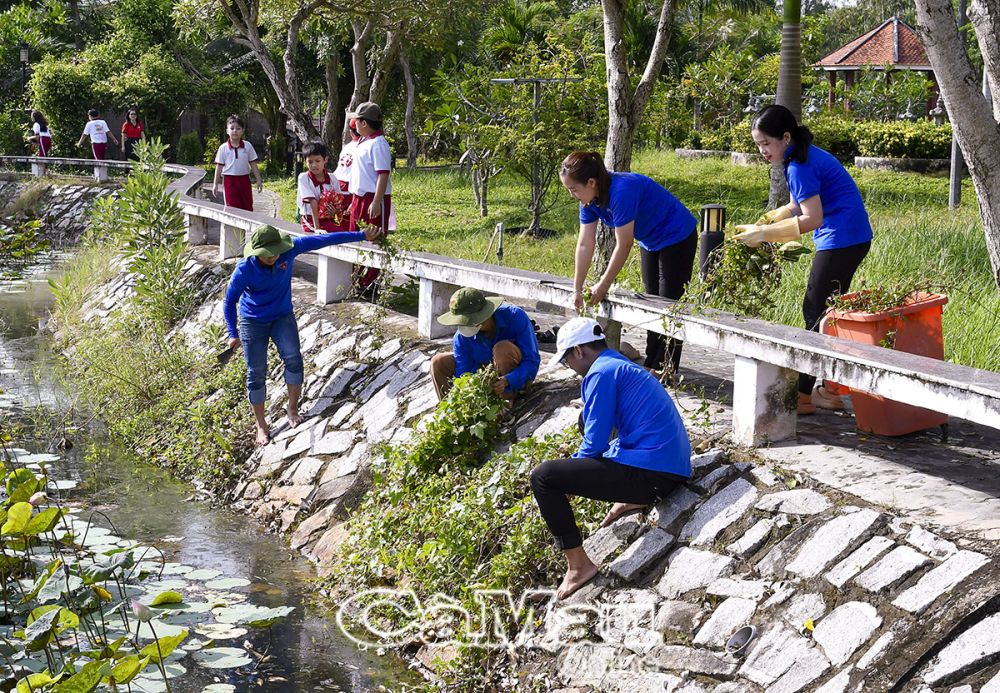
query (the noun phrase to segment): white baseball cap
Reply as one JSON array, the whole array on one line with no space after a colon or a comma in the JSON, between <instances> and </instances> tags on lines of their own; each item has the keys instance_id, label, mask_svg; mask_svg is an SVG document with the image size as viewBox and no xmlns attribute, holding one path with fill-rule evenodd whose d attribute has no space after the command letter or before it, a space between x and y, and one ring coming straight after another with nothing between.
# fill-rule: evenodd
<instances>
[{"instance_id":1,"label":"white baseball cap","mask_svg":"<svg viewBox=\"0 0 1000 693\"><path fill-rule=\"evenodd\" d=\"M576 317L569 321L559 329L557 337L557 345L556 352L548 363L549 367L554 367L563 359L567 351L576 346L590 343L605 338L605 334L599 323L592 318Z\"/></svg>"}]
</instances>

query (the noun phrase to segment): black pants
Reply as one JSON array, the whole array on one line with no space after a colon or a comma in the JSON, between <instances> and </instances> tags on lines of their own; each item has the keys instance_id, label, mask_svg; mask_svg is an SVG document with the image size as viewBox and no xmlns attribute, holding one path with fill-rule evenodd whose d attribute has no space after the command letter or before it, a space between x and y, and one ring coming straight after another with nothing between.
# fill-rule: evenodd
<instances>
[{"instance_id":1,"label":"black pants","mask_svg":"<svg viewBox=\"0 0 1000 693\"><path fill-rule=\"evenodd\" d=\"M848 292L853 276L870 249L870 241L860 244L838 249L817 251L810 273L802 308L806 329L818 332L820 321L827 308L827 303L831 296ZM807 374L799 374L799 392L808 394L812 392L817 377Z\"/></svg>"},{"instance_id":2,"label":"black pants","mask_svg":"<svg viewBox=\"0 0 1000 693\"><path fill-rule=\"evenodd\" d=\"M664 472L645 470L602 458L569 458L546 461L532 471L531 478L532 489L541 514L553 535L556 546L564 551L582 546L582 538L574 517L567 495L573 495L603 501L642 504L650 504L666 496L673 488L687 481L684 477Z\"/></svg>"},{"instance_id":3,"label":"black pants","mask_svg":"<svg viewBox=\"0 0 1000 693\"><path fill-rule=\"evenodd\" d=\"M688 238L655 252L640 249L642 279L646 293L676 300L683 296L686 286L691 279L697 247L697 233L693 230ZM679 369L682 345L681 341L650 331L647 335L646 355L644 365L648 368L661 369L668 354L674 373Z\"/></svg>"},{"instance_id":4,"label":"black pants","mask_svg":"<svg viewBox=\"0 0 1000 693\"><path fill-rule=\"evenodd\" d=\"M128 138L123 136L123 147L125 155L128 160L138 161L138 156L135 152L135 148L141 138Z\"/></svg>"}]
</instances>

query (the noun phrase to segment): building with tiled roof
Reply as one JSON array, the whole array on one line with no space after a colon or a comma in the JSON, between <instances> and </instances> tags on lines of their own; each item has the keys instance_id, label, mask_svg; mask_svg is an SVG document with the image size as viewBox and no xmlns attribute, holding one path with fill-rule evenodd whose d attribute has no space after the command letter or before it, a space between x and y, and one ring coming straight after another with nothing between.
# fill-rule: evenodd
<instances>
[{"instance_id":1,"label":"building with tiled roof","mask_svg":"<svg viewBox=\"0 0 1000 693\"><path fill-rule=\"evenodd\" d=\"M862 69L883 70L888 66L895 69L906 69L927 72L930 79L936 82L927 54L914 28L897 17L893 17L869 32L853 40L815 63L813 67L826 71L829 79L829 106L833 108L835 89L838 78L842 73L847 87L853 86L856 74Z\"/></svg>"}]
</instances>

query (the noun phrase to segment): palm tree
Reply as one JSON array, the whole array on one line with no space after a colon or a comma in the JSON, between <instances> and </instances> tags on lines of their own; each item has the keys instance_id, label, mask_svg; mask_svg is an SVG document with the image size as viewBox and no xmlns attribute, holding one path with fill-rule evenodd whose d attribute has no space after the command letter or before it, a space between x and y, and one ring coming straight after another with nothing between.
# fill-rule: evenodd
<instances>
[{"instance_id":1,"label":"palm tree","mask_svg":"<svg viewBox=\"0 0 1000 693\"><path fill-rule=\"evenodd\" d=\"M801 88L802 72L801 49L801 0L784 0L779 72L776 96L776 104L787 107L795 116L797 121L801 122ZM770 176L769 207L773 209L788 202L789 194L783 171L778 167L772 167Z\"/></svg>"},{"instance_id":2,"label":"palm tree","mask_svg":"<svg viewBox=\"0 0 1000 693\"><path fill-rule=\"evenodd\" d=\"M483 33L483 44L499 63L509 63L521 49L532 43L540 43L544 38L547 28L559 14L558 6L550 0L504 0L494 8L494 23Z\"/></svg>"}]
</instances>

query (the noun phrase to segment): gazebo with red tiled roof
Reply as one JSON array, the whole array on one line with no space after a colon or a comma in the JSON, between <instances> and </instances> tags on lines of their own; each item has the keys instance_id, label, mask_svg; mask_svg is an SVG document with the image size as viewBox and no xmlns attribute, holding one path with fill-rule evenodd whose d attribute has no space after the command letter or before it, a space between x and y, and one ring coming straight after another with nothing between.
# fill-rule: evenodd
<instances>
[{"instance_id":1,"label":"gazebo with red tiled roof","mask_svg":"<svg viewBox=\"0 0 1000 693\"><path fill-rule=\"evenodd\" d=\"M871 31L857 38L815 63L813 67L826 70L830 82L828 107L833 108L835 88L839 73L844 73L845 84L849 87L853 86L856 73L864 67L876 70L885 69L887 65L893 68L928 72L930 79L937 83L925 50L914 28L897 17L892 17Z\"/></svg>"}]
</instances>

